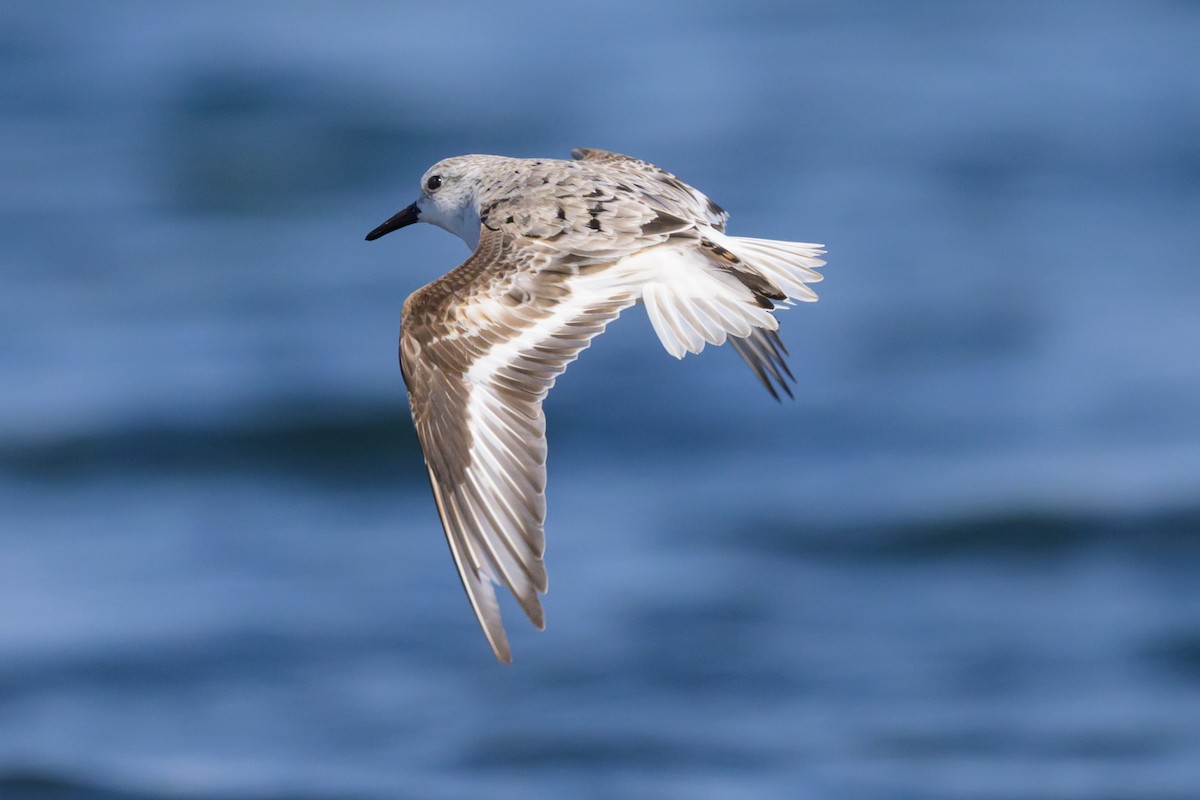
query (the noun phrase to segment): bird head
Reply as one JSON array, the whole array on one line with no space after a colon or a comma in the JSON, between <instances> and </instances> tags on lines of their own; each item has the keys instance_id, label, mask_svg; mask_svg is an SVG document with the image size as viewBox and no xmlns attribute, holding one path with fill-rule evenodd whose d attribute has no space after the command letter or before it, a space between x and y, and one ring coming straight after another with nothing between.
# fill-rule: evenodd
<instances>
[{"instance_id":1,"label":"bird head","mask_svg":"<svg viewBox=\"0 0 1200 800\"><path fill-rule=\"evenodd\" d=\"M428 169L421 178L421 195L416 201L367 234L366 239L372 241L386 234L417 222L427 222L438 226L460 237L473 249L478 243L480 232L480 195L488 184L486 180L488 170L500 159L494 156L469 155L450 158L438 162Z\"/></svg>"}]
</instances>

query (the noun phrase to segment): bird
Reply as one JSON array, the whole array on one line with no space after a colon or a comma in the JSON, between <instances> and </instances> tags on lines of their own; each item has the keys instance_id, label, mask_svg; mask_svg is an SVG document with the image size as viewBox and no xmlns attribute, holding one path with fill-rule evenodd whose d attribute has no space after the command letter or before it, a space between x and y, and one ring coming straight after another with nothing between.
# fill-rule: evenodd
<instances>
[{"instance_id":1,"label":"bird","mask_svg":"<svg viewBox=\"0 0 1200 800\"><path fill-rule=\"evenodd\" d=\"M410 295L403 304L399 342L400 367L437 511L466 595L496 659L512 663L494 587L505 586L537 629L546 627L540 595L545 593L546 440L543 401L561 373L626 308L641 303L663 347L676 359L728 341L777 401L793 381L774 311L818 298L809 285L820 280L825 245L732 236L724 232L729 214L707 196L670 173L641 159L596 149L577 148L569 160L478 155L457 156L438 161L421 176L419 198L367 234L368 242L417 222L431 223L460 237L473 252L462 265Z\"/></svg>"}]
</instances>

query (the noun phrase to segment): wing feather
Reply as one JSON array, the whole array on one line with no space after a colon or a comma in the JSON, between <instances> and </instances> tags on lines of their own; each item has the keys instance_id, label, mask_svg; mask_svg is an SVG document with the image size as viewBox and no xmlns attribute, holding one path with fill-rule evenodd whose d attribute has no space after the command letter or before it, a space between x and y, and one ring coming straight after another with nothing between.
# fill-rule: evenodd
<instances>
[{"instance_id":1,"label":"wing feather","mask_svg":"<svg viewBox=\"0 0 1200 800\"><path fill-rule=\"evenodd\" d=\"M581 275L562 269L538 243L485 230L475 254L459 268L414 294L405 304L401 331L400 354L414 421L448 543L469 601L498 660L512 660L492 583L501 584L511 592L533 624L542 629L545 620L539 597L547 588L544 554L546 447L542 401L566 366L625 308L637 300L637 287L598 268ZM525 302L514 304L511 298L518 279Z\"/></svg>"},{"instance_id":2,"label":"wing feather","mask_svg":"<svg viewBox=\"0 0 1200 800\"><path fill-rule=\"evenodd\" d=\"M634 177L648 179L651 183L642 187L646 190L641 199L664 214L664 222L675 221L687 228L691 223L674 216L673 212L693 210L708 224L718 231L723 231L729 214L707 196L670 173L651 163L629 156L592 148L574 148L571 153L573 160L603 164L608 170L624 172Z\"/></svg>"}]
</instances>

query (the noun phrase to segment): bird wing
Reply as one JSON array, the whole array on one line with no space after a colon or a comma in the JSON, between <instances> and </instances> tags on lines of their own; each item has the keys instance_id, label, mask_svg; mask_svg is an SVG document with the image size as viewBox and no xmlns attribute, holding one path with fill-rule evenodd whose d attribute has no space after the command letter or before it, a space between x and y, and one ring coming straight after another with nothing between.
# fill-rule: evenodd
<instances>
[{"instance_id":1,"label":"bird wing","mask_svg":"<svg viewBox=\"0 0 1200 800\"><path fill-rule=\"evenodd\" d=\"M611 170L622 171L649 181L649 185L639 185L641 199L652 207L675 214L684 219L691 219L694 213L696 220L700 220L719 231L724 231L729 214L706 195L660 167L630 156L592 148L576 148L571 151L573 160L601 165Z\"/></svg>"},{"instance_id":2,"label":"bird wing","mask_svg":"<svg viewBox=\"0 0 1200 800\"><path fill-rule=\"evenodd\" d=\"M625 308L637 300L637 287L603 265L567 264L543 243L484 229L477 249L464 264L411 296L404 305L400 339L401 368L409 393L410 407L444 531L470 603L498 660L512 660L492 583L505 585L537 628L545 627L539 596L548 586L543 562L547 447L542 401L566 366Z\"/></svg>"},{"instance_id":3,"label":"bird wing","mask_svg":"<svg viewBox=\"0 0 1200 800\"><path fill-rule=\"evenodd\" d=\"M641 164L649 164L630 156L594 148L574 148L571 152L572 159L579 161L591 161L595 162L614 161L626 161L635 162Z\"/></svg>"}]
</instances>

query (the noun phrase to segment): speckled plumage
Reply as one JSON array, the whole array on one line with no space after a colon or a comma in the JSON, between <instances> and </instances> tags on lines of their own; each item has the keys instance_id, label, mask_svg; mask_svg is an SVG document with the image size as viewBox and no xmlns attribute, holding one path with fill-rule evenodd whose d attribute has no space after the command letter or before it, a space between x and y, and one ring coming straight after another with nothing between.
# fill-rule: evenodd
<instances>
[{"instance_id":1,"label":"speckled plumage","mask_svg":"<svg viewBox=\"0 0 1200 800\"><path fill-rule=\"evenodd\" d=\"M545 624L539 597L547 585L543 560L546 469L545 423L541 403L559 374L626 307L642 301L664 346L676 357L729 340L774 397L791 381L773 311L794 301L817 299L805 284L819 281L821 245L731 237L724 233L727 214L705 195L651 164L617 154L585 149L573 151L574 161L471 155L438 161L422 178L422 198L369 234L369 240L416 221L429 221L459 235L475 250L466 263L408 297L402 313L400 359L415 424L442 523L469 600L498 659L511 660L492 584L506 585L536 626Z\"/></svg>"}]
</instances>

